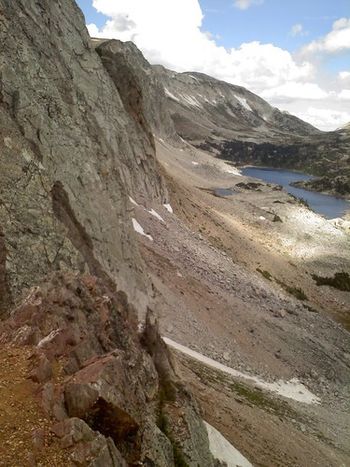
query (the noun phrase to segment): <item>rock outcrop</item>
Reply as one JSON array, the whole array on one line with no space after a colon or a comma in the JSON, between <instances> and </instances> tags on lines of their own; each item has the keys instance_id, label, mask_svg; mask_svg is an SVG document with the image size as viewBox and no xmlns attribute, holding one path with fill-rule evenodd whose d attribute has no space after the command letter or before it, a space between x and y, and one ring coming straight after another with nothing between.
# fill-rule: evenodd
<instances>
[{"instance_id":1,"label":"rock outcrop","mask_svg":"<svg viewBox=\"0 0 350 467\"><path fill-rule=\"evenodd\" d=\"M156 319L148 317L142 337L138 332L137 313L123 292L115 292L94 276L66 273L56 273L47 282L32 288L24 301L11 312L11 316L0 325L0 344L30 350L29 361L32 368L30 377L36 384L36 391L45 414L52 421L50 428L51 444L55 442L63 452L68 465L120 466L135 465L160 466L169 467L178 465L199 466L213 466L214 462L209 450L207 433L195 401L179 381L165 345L159 336ZM45 448L44 444L35 450L35 462L39 462ZM45 439L45 434L37 431L33 433L33 444L38 437Z\"/></svg>"},{"instance_id":2,"label":"rock outcrop","mask_svg":"<svg viewBox=\"0 0 350 467\"><path fill-rule=\"evenodd\" d=\"M154 145L149 132L135 121L127 104L129 97L121 94L128 91L127 86L118 87L91 44L82 13L72 0L61 2L0 0L1 17L0 32L1 49L0 60L1 77L0 94L0 207L1 241L4 245L0 262L0 281L2 290L7 283L15 300L24 287L29 287L42 279L48 272L60 269L88 271L94 274L107 276L129 294L130 299L146 302L147 283L141 273L142 262L135 247L129 215L129 195L146 203L155 200L165 203L167 195L155 156ZM125 84L132 78L127 67L119 72L124 74ZM137 110L139 118L144 119L141 105ZM3 258L6 250L6 271Z\"/></svg>"},{"instance_id":3,"label":"rock outcrop","mask_svg":"<svg viewBox=\"0 0 350 467\"><path fill-rule=\"evenodd\" d=\"M135 120L143 127L151 130L153 134L159 138L166 139L176 143L179 139L175 129L169 108L163 84L154 71L154 69L144 57L139 49L131 42L122 42L118 40L112 40L108 41L93 39L92 43L106 68L120 92L123 102L126 96L126 108L129 108ZM142 108L141 117L139 109Z\"/></svg>"}]
</instances>

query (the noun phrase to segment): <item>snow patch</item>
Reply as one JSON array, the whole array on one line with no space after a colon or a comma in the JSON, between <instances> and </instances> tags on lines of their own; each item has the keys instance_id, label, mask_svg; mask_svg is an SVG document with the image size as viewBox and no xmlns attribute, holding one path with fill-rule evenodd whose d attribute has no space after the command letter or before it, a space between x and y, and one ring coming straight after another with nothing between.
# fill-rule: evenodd
<instances>
[{"instance_id":1,"label":"snow patch","mask_svg":"<svg viewBox=\"0 0 350 467\"><path fill-rule=\"evenodd\" d=\"M165 94L172 99L178 102L180 102L180 100L166 88L164 88Z\"/></svg>"},{"instance_id":2,"label":"snow patch","mask_svg":"<svg viewBox=\"0 0 350 467\"><path fill-rule=\"evenodd\" d=\"M204 421L204 424L207 430L209 440L209 444L210 450L214 457L220 461L226 463L227 467L253 467L251 463L217 430L209 424Z\"/></svg>"},{"instance_id":3,"label":"snow patch","mask_svg":"<svg viewBox=\"0 0 350 467\"><path fill-rule=\"evenodd\" d=\"M173 214L173 209L171 205L169 204L164 204L163 207L164 205L165 209L167 209L169 213Z\"/></svg>"},{"instance_id":4,"label":"snow patch","mask_svg":"<svg viewBox=\"0 0 350 467\"><path fill-rule=\"evenodd\" d=\"M259 216L259 220L265 221L267 219L263 216Z\"/></svg>"},{"instance_id":5,"label":"snow patch","mask_svg":"<svg viewBox=\"0 0 350 467\"><path fill-rule=\"evenodd\" d=\"M129 195L129 199L132 204L136 206L139 206L137 202L130 196Z\"/></svg>"},{"instance_id":6,"label":"snow patch","mask_svg":"<svg viewBox=\"0 0 350 467\"><path fill-rule=\"evenodd\" d=\"M199 165L199 163L195 161L192 161L192 165L197 166Z\"/></svg>"},{"instance_id":7,"label":"snow patch","mask_svg":"<svg viewBox=\"0 0 350 467\"><path fill-rule=\"evenodd\" d=\"M236 95L234 95L234 96L245 109L252 112L253 111L251 107L249 105L246 98L241 97Z\"/></svg>"},{"instance_id":8,"label":"snow patch","mask_svg":"<svg viewBox=\"0 0 350 467\"><path fill-rule=\"evenodd\" d=\"M258 387L277 394L283 397L292 399L298 402L309 404L320 404L320 399L306 388L296 377L289 381L278 380L277 382L271 383L265 381L257 377L246 374L232 368L224 365L189 348L175 342L167 337L162 337L166 344L175 349L210 367L217 369L236 378L244 379L253 383Z\"/></svg>"},{"instance_id":9,"label":"snow patch","mask_svg":"<svg viewBox=\"0 0 350 467\"><path fill-rule=\"evenodd\" d=\"M160 221L164 223L165 223L164 219L152 208L151 210L148 210L149 213Z\"/></svg>"},{"instance_id":10,"label":"snow patch","mask_svg":"<svg viewBox=\"0 0 350 467\"><path fill-rule=\"evenodd\" d=\"M185 95L183 95L181 96L184 101L191 106L201 108L202 106L197 99L193 96Z\"/></svg>"},{"instance_id":11,"label":"snow patch","mask_svg":"<svg viewBox=\"0 0 350 467\"><path fill-rule=\"evenodd\" d=\"M47 336L40 340L40 341L37 346L39 348L43 347L46 344L50 342L60 333L61 329L59 327L58 329L51 331Z\"/></svg>"},{"instance_id":12,"label":"snow patch","mask_svg":"<svg viewBox=\"0 0 350 467\"><path fill-rule=\"evenodd\" d=\"M239 176L242 176L241 172L236 168L226 164L224 164L221 168L223 172Z\"/></svg>"},{"instance_id":13,"label":"snow patch","mask_svg":"<svg viewBox=\"0 0 350 467\"><path fill-rule=\"evenodd\" d=\"M146 234L143 228L142 227L135 218L132 218L132 222L134 230L141 235L146 237L151 241L153 241L153 239L151 235Z\"/></svg>"}]
</instances>

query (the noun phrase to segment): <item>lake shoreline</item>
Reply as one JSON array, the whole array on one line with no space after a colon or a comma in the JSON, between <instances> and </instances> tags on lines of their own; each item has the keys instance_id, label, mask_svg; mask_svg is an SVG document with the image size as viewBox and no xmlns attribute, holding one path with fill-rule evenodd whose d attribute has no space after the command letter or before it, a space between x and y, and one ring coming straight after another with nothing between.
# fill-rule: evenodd
<instances>
[{"instance_id":1,"label":"lake shoreline","mask_svg":"<svg viewBox=\"0 0 350 467\"><path fill-rule=\"evenodd\" d=\"M350 204L348 198L342 196L338 194L323 192L317 190L313 190L306 186L309 181L318 178L303 172L281 168L261 166L246 165L239 168L242 175L273 184L282 186L284 190L293 196L306 201L310 209L328 219L341 218L345 218L350 213Z\"/></svg>"},{"instance_id":2,"label":"lake shoreline","mask_svg":"<svg viewBox=\"0 0 350 467\"><path fill-rule=\"evenodd\" d=\"M301 170L296 169L292 169L280 167L275 167L263 166L247 164L248 165L234 166L240 171L248 168L275 171L287 171L291 173L301 174L308 176L310 180L315 180L320 179L324 176L315 175ZM344 200L350 202L350 195L343 195L338 192L329 190L317 190L307 186L303 186L302 189L306 190L311 192L318 193L334 197L338 199ZM291 186L295 186L292 181ZM295 187L299 188L296 184ZM350 205L349 208L350 210Z\"/></svg>"}]
</instances>

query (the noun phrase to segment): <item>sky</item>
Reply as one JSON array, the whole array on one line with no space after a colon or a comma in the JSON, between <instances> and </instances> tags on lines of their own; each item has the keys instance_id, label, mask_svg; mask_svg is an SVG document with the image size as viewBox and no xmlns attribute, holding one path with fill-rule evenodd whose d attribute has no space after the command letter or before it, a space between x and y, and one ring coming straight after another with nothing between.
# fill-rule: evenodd
<instances>
[{"instance_id":1,"label":"sky","mask_svg":"<svg viewBox=\"0 0 350 467\"><path fill-rule=\"evenodd\" d=\"M333 130L350 122L350 0L96 0L77 0L85 16L87 26L91 36L134 41L151 64L161 64L176 71L199 71L231 83L243 86L267 100L270 104L295 115L323 130Z\"/></svg>"}]
</instances>

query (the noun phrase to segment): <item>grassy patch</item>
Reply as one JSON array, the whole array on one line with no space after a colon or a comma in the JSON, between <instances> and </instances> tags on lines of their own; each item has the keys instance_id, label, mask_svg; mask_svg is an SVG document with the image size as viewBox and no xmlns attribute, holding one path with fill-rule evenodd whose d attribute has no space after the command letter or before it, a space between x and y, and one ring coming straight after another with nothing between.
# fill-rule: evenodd
<instances>
[{"instance_id":1,"label":"grassy patch","mask_svg":"<svg viewBox=\"0 0 350 467\"><path fill-rule=\"evenodd\" d=\"M290 286L286 284L278 279L275 278L276 281L285 291L299 300L303 301L308 300L308 298L302 289L298 287Z\"/></svg>"},{"instance_id":2,"label":"grassy patch","mask_svg":"<svg viewBox=\"0 0 350 467\"><path fill-rule=\"evenodd\" d=\"M343 272L338 272L334 274L334 277L323 277L313 274L312 277L316 282L317 286L323 286L327 285L342 291L350 291L350 277L349 273Z\"/></svg>"},{"instance_id":3,"label":"grassy patch","mask_svg":"<svg viewBox=\"0 0 350 467\"><path fill-rule=\"evenodd\" d=\"M270 281L272 280L272 276L269 272L265 270L261 270L260 268L255 269L265 278Z\"/></svg>"},{"instance_id":4,"label":"grassy patch","mask_svg":"<svg viewBox=\"0 0 350 467\"><path fill-rule=\"evenodd\" d=\"M303 198L298 198L299 204L300 204L308 208L309 210L310 208L309 203Z\"/></svg>"},{"instance_id":5,"label":"grassy patch","mask_svg":"<svg viewBox=\"0 0 350 467\"><path fill-rule=\"evenodd\" d=\"M212 368L206 367L206 366L192 360L187 359L191 369L206 386L209 382L216 388L220 387L220 391L230 392L242 398L248 405L256 407L266 412L271 413L279 417L300 418L296 412L289 406L287 402L277 399L260 390L237 381L234 381L232 377Z\"/></svg>"}]
</instances>

